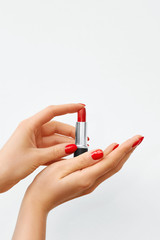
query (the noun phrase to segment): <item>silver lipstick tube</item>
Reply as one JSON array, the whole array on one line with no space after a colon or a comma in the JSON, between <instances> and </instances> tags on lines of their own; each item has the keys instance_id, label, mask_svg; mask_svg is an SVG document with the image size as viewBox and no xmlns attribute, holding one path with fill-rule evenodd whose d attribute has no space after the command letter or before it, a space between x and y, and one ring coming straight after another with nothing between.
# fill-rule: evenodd
<instances>
[{"instance_id":1,"label":"silver lipstick tube","mask_svg":"<svg viewBox=\"0 0 160 240\"><path fill-rule=\"evenodd\" d=\"M87 123L85 122L76 122L76 127L75 142L76 146L77 144L77 149L74 154L75 157L83 153L88 151L87 142Z\"/></svg>"}]
</instances>

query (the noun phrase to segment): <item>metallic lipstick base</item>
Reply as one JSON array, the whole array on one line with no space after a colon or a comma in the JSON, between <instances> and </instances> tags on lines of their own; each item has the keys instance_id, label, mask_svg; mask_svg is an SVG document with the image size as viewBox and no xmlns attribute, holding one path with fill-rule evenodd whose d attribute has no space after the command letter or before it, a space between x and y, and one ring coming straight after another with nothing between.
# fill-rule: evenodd
<instances>
[{"instance_id":1,"label":"metallic lipstick base","mask_svg":"<svg viewBox=\"0 0 160 240\"><path fill-rule=\"evenodd\" d=\"M74 158L75 157L83 153L88 151L87 142L87 123L85 122L76 122L76 129L75 144L77 145L77 149L74 154Z\"/></svg>"}]
</instances>

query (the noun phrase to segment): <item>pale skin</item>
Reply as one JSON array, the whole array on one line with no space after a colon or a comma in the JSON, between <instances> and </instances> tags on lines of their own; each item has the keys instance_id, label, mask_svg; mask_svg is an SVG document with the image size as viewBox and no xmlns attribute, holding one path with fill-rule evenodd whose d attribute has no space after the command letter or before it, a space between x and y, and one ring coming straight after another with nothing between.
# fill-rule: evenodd
<instances>
[{"instance_id":1,"label":"pale skin","mask_svg":"<svg viewBox=\"0 0 160 240\"><path fill-rule=\"evenodd\" d=\"M18 126L8 141L0 151L0 193L4 192L12 187L21 180L33 172L37 168L41 165L45 165L51 162L59 160L67 155L65 152L65 147L69 144L75 142L75 128L67 124L55 121L50 121L53 117L69 113L75 113L85 106L80 103L77 104L51 105L29 118L22 121Z\"/></svg>"},{"instance_id":2,"label":"pale skin","mask_svg":"<svg viewBox=\"0 0 160 240\"><path fill-rule=\"evenodd\" d=\"M54 163L47 167L41 172L37 176L27 190L22 203L16 226L14 234L12 240L21 240L19 239L28 240L44 240L46 231L46 224L47 216L50 210L63 203L70 200L90 193L101 183L119 171L132 153L136 147L132 147L135 142L142 136L137 135L122 144L116 149L113 152L113 149L116 144L114 143L105 149L102 158L96 161L92 159L91 155L91 151L83 154L77 157L66 160L64 160Z\"/></svg>"},{"instance_id":3,"label":"pale skin","mask_svg":"<svg viewBox=\"0 0 160 240\"><path fill-rule=\"evenodd\" d=\"M57 116L69 113L75 113L85 106L80 103L77 104L51 105L33 116L21 122L8 141L0 151L0 193L5 192L31 173L37 168L42 165L47 165L47 167L37 175L32 183L28 188L23 199L12 240L44 240L46 231L46 222L48 213L57 206L67 201L90 193L101 183L119 171L135 149L140 143L141 135L137 135L127 140L119 146L114 142L104 150L98 149L101 154L98 159L94 160L93 154L98 150L96 149L88 152L74 158L66 159L64 157L71 153L66 153L66 147L75 142L75 127L51 119Z\"/></svg>"}]
</instances>

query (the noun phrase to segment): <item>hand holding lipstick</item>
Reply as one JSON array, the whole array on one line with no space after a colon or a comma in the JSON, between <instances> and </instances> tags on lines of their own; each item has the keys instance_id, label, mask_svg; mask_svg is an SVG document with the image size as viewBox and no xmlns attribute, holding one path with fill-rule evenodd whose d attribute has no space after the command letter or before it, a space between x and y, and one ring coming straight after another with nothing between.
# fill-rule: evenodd
<instances>
[{"instance_id":1,"label":"hand holding lipstick","mask_svg":"<svg viewBox=\"0 0 160 240\"><path fill-rule=\"evenodd\" d=\"M28 189L23 200L13 238L12 240L27 239L33 240L45 239L45 231L47 215L50 210L63 203L70 200L90 193L101 183L119 171L132 153L142 141L144 137L137 135L120 145L113 143L103 151L99 149L87 152L76 157L67 160L63 160L52 164L38 174ZM27 231L27 235L23 234Z\"/></svg>"},{"instance_id":2,"label":"hand holding lipstick","mask_svg":"<svg viewBox=\"0 0 160 240\"><path fill-rule=\"evenodd\" d=\"M69 113L73 113L78 111L84 107L84 105L79 103L75 104L53 105L48 107L31 117L21 122L9 140L0 151L0 192L6 191L28 175L41 165L46 165L52 162L59 160L63 157L74 152L77 148L75 144L75 127L60 122L54 121L50 121L53 117Z\"/></svg>"}]
</instances>

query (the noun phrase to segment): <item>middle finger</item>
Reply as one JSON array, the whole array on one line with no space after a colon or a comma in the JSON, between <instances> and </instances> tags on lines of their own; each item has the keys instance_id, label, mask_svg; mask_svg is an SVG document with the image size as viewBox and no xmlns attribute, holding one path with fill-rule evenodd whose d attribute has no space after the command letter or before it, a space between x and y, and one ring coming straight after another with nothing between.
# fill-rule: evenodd
<instances>
[{"instance_id":1,"label":"middle finger","mask_svg":"<svg viewBox=\"0 0 160 240\"><path fill-rule=\"evenodd\" d=\"M45 124L41 127L41 132L42 136L48 136L54 134L52 133L56 133L60 134L74 138L75 138L75 127L71 125L67 124L57 121L51 121Z\"/></svg>"}]
</instances>

